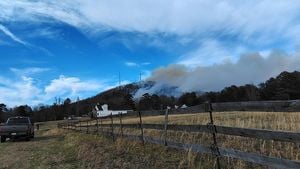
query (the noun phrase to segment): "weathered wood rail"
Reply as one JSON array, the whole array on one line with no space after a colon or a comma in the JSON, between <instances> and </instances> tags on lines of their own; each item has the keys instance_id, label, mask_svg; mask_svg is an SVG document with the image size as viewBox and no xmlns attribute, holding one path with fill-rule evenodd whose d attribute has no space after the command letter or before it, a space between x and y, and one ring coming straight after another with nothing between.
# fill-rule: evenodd
<instances>
[{"instance_id":1,"label":"weathered wood rail","mask_svg":"<svg viewBox=\"0 0 300 169\"><path fill-rule=\"evenodd\" d=\"M283 131L277 131L261 129L240 128L234 127L219 126L215 126L217 130L217 133L221 134L246 137L259 139L270 140L286 142L291 142L296 143L300 142L300 133ZM213 132L211 128L207 125L179 125L169 124L168 126L167 124L168 131L178 131L191 132L200 133L204 132L207 133L211 133ZM163 124L142 124L142 128L144 129L165 130L165 125ZM140 124L122 124L122 128L129 128L140 129ZM111 124L101 124L100 127L111 127ZM97 124L93 125L83 125L80 127L89 127L96 126L97 128ZM120 127L120 124L113 124L113 127L116 128Z\"/></svg>"},{"instance_id":2,"label":"weathered wood rail","mask_svg":"<svg viewBox=\"0 0 300 169\"><path fill-rule=\"evenodd\" d=\"M300 143L300 133L278 131L255 129L239 128L220 126L216 126L218 132L227 135L239 136L255 138L259 139L272 140L282 141L287 142ZM254 163L268 166L276 168L295 169L300 169L300 162L291 160L266 156L255 153L250 153L232 149L227 149L218 147L221 156L234 158ZM140 129L140 124L109 124L81 125L79 126L74 123L59 124L61 128L72 129L76 131L86 131L79 128L85 128L92 133L97 133L97 132L105 134L112 136L112 132L106 132L102 130L95 130L99 128L115 128L119 127L126 128ZM167 147L183 150L190 150L194 152L199 153L214 154L210 146L195 144L185 144L171 141L167 141ZM214 132L206 125L168 125L168 130L171 131L200 132L208 132L206 133ZM166 145L166 141L161 139L144 136L130 135L113 133L114 137L123 137L132 140L138 141L142 140L146 142L155 144ZM165 128L165 124L142 124L142 129L154 129L163 131ZM94 131L91 130L94 128Z\"/></svg>"},{"instance_id":3,"label":"weathered wood rail","mask_svg":"<svg viewBox=\"0 0 300 169\"><path fill-rule=\"evenodd\" d=\"M221 156L233 158L242 160L258 164L272 167L280 169L300 169L300 162L298 161L291 160L274 157L271 157L255 153L244 152L239 150L229 149L218 147ZM167 141L167 147L168 147L180 150L185 150L189 151L190 150L196 153L214 154L210 146L198 144L187 144L170 141ZM147 143L157 144L161 145L165 145L165 140L160 139L147 136L130 135L124 134L120 134L114 133L114 137L121 137L126 138L130 140L136 141L140 141L142 140ZM66 124L66 126L59 126L65 129L71 129L75 131L85 131L80 129L75 125L69 125L69 128ZM139 128L139 124L124 124L124 126L132 128ZM108 136L112 136L111 132L101 131L97 131ZM103 124L102 128L103 127L110 127L109 124ZM148 129L154 129L149 127L149 125L143 124L143 126L148 126ZM155 126L160 126L156 129L161 129L160 125L155 124ZM80 126L83 127L94 127L95 125L91 126ZM94 131L89 133L98 133Z\"/></svg>"},{"instance_id":4,"label":"weathered wood rail","mask_svg":"<svg viewBox=\"0 0 300 169\"><path fill-rule=\"evenodd\" d=\"M184 125L168 124L168 113L166 110L164 124L142 124L142 120L141 113L138 114L140 119L139 124L122 124L122 115L120 115L120 123L118 124L113 122L112 115L110 124L103 124L100 118L100 125L97 118L97 123L93 123L90 121L72 121L58 124L58 127L71 130L93 134L94 133L100 133L112 137L113 141L117 137L121 137L137 141L141 141L144 143L150 143L162 145L181 150L190 150L196 153L212 154L218 158L220 156L238 159L249 162L267 166L280 169L300 169L300 161L298 161L280 158L267 156L256 153L245 152L238 150L219 147L214 144L210 145L192 144L188 144L176 142L167 139L167 131L178 132L203 133L221 134L225 135L238 136L258 139L279 141L284 142L288 142L298 144L300 143L300 133L295 132L279 131L260 129L242 128L221 126L217 126L212 123L205 125ZM144 130L147 129L162 131L163 135L163 139L153 138L155 137L144 136ZM132 135L124 134L122 130L127 129L136 129L141 131L140 135ZM119 128L120 133L116 133L116 128Z\"/></svg>"}]
</instances>

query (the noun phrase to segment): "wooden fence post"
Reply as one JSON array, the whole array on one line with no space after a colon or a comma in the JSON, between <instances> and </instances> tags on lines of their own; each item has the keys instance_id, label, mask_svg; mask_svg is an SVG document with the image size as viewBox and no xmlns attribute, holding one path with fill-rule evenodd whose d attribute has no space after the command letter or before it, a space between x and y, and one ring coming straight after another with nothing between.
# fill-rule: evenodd
<instances>
[{"instance_id":1,"label":"wooden fence post","mask_svg":"<svg viewBox=\"0 0 300 169\"><path fill-rule=\"evenodd\" d=\"M100 124L101 132L103 133L104 132L103 129L103 124L102 126L103 122L102 124L102 118L100 116Z\"/></svg>"},{"instance_id":2,"label":"wooden fence post","mask_svg":"<svg viewBox=\"0 0 300 169\"><path fill-rule=\"evenodd\" d=\"M89 121L87 119L86 126L87 127L86 132L88 135L89 131Z\"/></svg>"},{"instance_id":3,"label":"wooden fence post","mask_svg":"<svg viewBox=\"0 0 300 169\"><path fill-rule=\"evenodd\" d=\"M142 125L142 120L141 113L139 110L138 112L140 123L139 124L141 132L141 140L144 145L144 133Z\"/></svg>"},{"instance_id":4,"label":"wooden fence post","mask_svg":"<svg viewBox=\"0 0 300 169\"><path fill-rule=\"evenodd\" d=\"M166 112L165 110L165 115L164 130L164 145L167 146L167 134L168 120L168 112L170 108L171 107L167 107Z\"/></svg>"},{"instance_id":5,"label":"wooden fence post","mask_svg":"<svg viewBox=\"0 0 300 169\"><path fill-rule=\"evenodd\" d=\"M213 111L212 104L210 102L206 102L208 103L205 103L205 111L209 113L210 118L210 122L207 125L208 129L211 131L213 140L213 145L212 143L211 148L212 154L216 156L216 162L217 166L216 167L217 169L221 169L220 162L219 157L220 159L220 152L217 144L216 133L217 133L216 126L214 124L212 112Z\"/></svg>"},{"instance_id":6,"label":"wooden fence post","mask_svg":"<svg viewBox=\"0 0 300 169\"><path fill-rule=\"evenodd\" d=\"M113 141L115 141L114 134L113 121L112 112L110 116L111 120L111 133Z\"/></svg>"},{"instance_id":7,"label":"wooden fence post","mask_svg":"<svg viewBox=\"0 0 300 169\"><path fill-rule=\"evenodd\" d=\"M120 127L121 135L123 138L123 132L122 119L122 113L123 112L119 113L120 123Z\"/></svg>"},{"instance_id":8,"label":"wooden fence post","mask_svg":"<svg viewBox=\"0 0 300 169\"><path fill-rule=\"evenodd\" d=\"M82 129L81 125L81 121L79 119L79 131L80 133Z\"/></svg>"},{"instance_id":9,"label":"wooden fence post","mask_svg":"<svg viewBox=\"0 0 300 169\"><path fill-rule=\"evenodd\" d=\"M96 118L96 124L97 128L96 133L98 136L99 130L98 118Z\"/></svg>"}]
</instances>

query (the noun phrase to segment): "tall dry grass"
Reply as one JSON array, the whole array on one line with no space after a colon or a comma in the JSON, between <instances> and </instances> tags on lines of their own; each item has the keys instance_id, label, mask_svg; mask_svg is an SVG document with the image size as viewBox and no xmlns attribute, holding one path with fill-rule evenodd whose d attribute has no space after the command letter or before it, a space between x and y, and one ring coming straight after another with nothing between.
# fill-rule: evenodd
<instances>
[{"instance_id":1,"label":"tall dry grass","mask_svg":"<svg viewBox=\"0 0 300 169\"><path fill-rule=\"evenodd\" d=\"M213 115L215 124L218 125L235 127L250 128L266 129L287 131L300 132L300 113L296 112L290 113L292 112L215 112ZM248 152L252 152L264 155L295 160L300 160L300 144L258 139L218 134L217 137L219 147L231 148ZM209 145L212 143L212 139L211 134L205 133L199 133L177 132L169 131L167 136L169 140L185 143L189 143ZM169 115L169 124L207 124L209 121L209 117L208 113L202 113L200 114ZM227 158L222 158L222 164L228 168L236 168L240 169L245 168L267 168L262 166L259 166L238 160ZM157 123L161 124L165 121L165 116L148 116L142 118L143 123ZM144 129L144 134L147 136L151 136L160 138L164 138L164 133L160 131ZM191 164L191 169L198 155L192 153L189 153L186 158L188 164ZM126 117L122 121L125 123L139 123L139 118L135 117L131 118ZM140 135L140 130L134 129L124 129L124 133ZM119 118L114 118L114 124L119 124ZM110 123L110 119L102 120L102 123ZM119 128L115 128L114 132L120 132ZM109 128L103 130L111 131Z\"/></svg>"},{"instance_id":2,"label":"tall dry grass","mask_svg":"<svg viewBox=\"0 0 300 169\"><path fill-rule=\"evenodd\" d=\"M273 130L296 131L300 131L300 112L214 112L213 115L215 124L218 125L236 127L248 128L269 129ZM207 124L209 121L209 113L199 113L197 114L187 114L173 115L169 115L169 124ZM164 123L165 117L163 116L147 116L142 118L143 123ZM139 123L139 117L133 118L128 118L122 119L123 123ZM114 123L119 123L119 118L114 118ZM107 119L102 122L105 123L110 123L110 119Z\"/></svg>"}]
</instances>

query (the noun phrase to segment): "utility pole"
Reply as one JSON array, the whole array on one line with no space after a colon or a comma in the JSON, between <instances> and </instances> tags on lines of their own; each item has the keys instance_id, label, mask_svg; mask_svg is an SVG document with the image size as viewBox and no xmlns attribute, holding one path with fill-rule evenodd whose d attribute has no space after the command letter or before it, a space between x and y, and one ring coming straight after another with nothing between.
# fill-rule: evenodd
<instances>
[{"instance_id":1,"label":"utility pole","mask_svg":"<svg viewBox=\"0 0 300 169\"><path fill-rule=\"evenodd\" d=\"M140 71L139 76L140 85L142 82L142 73Z\"/></svg>"},{"instance_id":2,"label":"utility pole","mask_svg":"<svg viewBox=\"0 0 300 169\"><path fill-rule=\"evenodd\" d=\"M119 89L121 89L121 75L119 70Z\"/></svg>"}]
</instances>

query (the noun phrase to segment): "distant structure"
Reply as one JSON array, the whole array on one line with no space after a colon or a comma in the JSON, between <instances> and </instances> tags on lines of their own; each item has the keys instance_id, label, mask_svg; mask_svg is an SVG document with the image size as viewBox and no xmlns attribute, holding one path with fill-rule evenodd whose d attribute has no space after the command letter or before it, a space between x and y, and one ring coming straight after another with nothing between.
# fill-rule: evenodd
<instances>
[{"instance_id":1,"label":"distant structure","mask_svg":"<svg viewBox=\"0 0 300 169\"><path fill-rule=\"evenodd\" d=\"M95 106L96 114L97 117L106 117L111 115L126 114L130 111L133 111L131 110L108 110L108 105L106 104L102 105L101 107L98 105Z\"/></svg>"},{"instance_id":2,"label":"distant structure","mask_svg":"<svg viewBox=\"0 0 300 169\"><path fill-rule=\"evenodd\" d=\"M184 105L181 106L182 109L188 108L188 106L184 104Z\"/></svg>"}]
</instances>

